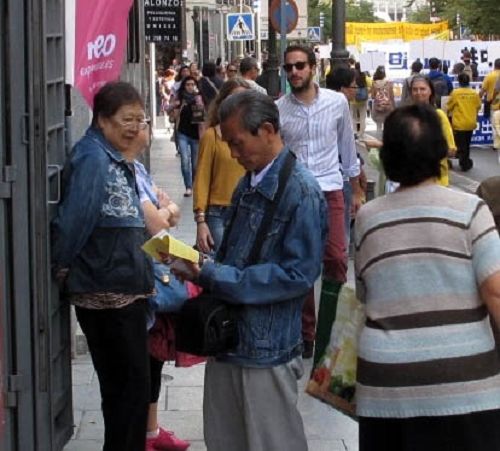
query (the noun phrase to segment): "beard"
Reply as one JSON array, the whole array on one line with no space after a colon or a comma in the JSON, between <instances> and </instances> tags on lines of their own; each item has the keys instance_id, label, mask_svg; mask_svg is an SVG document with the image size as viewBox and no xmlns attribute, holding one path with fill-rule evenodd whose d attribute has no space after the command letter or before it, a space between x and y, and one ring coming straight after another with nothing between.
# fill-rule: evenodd
<instances>
[{"instance_id":1,"label":"beard","mask_svg":"<svg viewBox=\"0 0 500 451\"><path fill-rule=\"evenodd\" d=\"M299 86L294 86L290 81L289 83L291 90L291 92L295 94L303 92L310 88L314 76L312 70L308 78L304 80L304 82Z\"/></svg>"}]
</instances>

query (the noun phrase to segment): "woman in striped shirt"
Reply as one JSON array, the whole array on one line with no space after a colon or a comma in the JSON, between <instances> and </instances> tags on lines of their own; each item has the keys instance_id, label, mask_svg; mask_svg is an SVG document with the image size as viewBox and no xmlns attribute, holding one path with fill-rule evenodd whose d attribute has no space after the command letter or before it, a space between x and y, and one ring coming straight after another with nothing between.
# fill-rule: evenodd
<instances>
[{"instance_id":1,"label":"woman in striped shirt","mask_svg":"<svg viewBox=\"0 0 500 451\"><path fill-rule=\"evenodd\" d=\"M397 191L368 203L358 212L356 228L356 279L358 296L366 305L367 320L360 337L358 366L357 411L360 418L360 450L426 450L500 450L500 363L490 323L490 314L497 329L500 322L500 240L491 214L484 202L475 196L458 192L439 186L440 160L446 156L447 147L435 109L427 105L411 105L393 111L386 121L380 157L387 176L401 185Z\"/></svg>"}]
</instances>

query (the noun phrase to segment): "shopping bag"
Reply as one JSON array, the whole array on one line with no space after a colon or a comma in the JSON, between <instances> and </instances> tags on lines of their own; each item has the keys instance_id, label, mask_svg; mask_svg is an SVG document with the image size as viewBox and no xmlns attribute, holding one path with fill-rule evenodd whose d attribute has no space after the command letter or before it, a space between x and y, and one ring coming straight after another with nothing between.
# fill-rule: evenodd
<instances>
[{"instance_id":1,"label":"shopping bag","mask_svg":"<svg viewBox=\"0 0 500 451\"><path fill-rule=\"evenodd\" d=\"M357 348L359 335L365 321L364 307L356 297L354 289L344 285L340 292L334 321L331 332L330 340L325 352L312 371L311 378L306 387L307 393L331 405L338 410L350 416L355 418L355 392L357 361Z\"/></svg>"}]
</instances>

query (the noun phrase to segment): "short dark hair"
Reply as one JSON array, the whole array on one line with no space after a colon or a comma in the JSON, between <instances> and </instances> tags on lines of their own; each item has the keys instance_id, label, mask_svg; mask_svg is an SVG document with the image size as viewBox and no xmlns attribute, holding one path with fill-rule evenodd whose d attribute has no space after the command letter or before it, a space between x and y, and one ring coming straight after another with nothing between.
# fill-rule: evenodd
<instances>
[{"instance_id":1,"label":"short dark hair","mask_svg":"<svg viewBox=\"0 0 500 451\"><path fill-rule=\"evenodd\" d=\"M316 64L316 57L314 52L312 48L306 46L298 45L290 45L285 49L284 54L284 58L286 61L286 58L289 53L296 52L300 52L304 53L307 57L307 59L309 66L315 66Z\"/></svg>"},{"instance_id":2,"label":"short dark hair","mask_svg":"<svg viewBox=\"0 0 500 451\"><path fill-rule=\"evenodd\" d=\"M378 80L382 80L386 78L385 66L378 66L374 74L373 79L374 81Z\"/></svg>"},{"instance_id":3,"label":"short dark hair","mask_svg":"<svg viewBox=\"0 0 500 451\"><path fill-rule=\"evenodd\" d=\"M240 63L240 67L239 67L241 75L243 75L250 71L254 69L258 69L258 63L256 59L252 57L246 57L242 59Z\"/></svg>"},{"instance_id":4,"label":"short dark hair","mask_svg":"<svg viewBox=\"0 0 500 451\"><path fill-rule=\"evenodd\" d=\"M433 70L435 70L439 69L441 62L438 58L433 57L429 59L429 68Z\"/></svg>"},{"instance_id":5,"label":"short dark hair","mask_svg":"<svg viewBox=\"0 0 500 451\"><path fill-rule=\"evenodd\" d=\"M202 71L202 75L206 77L214 77L216 74L216 65L214 61L207 61L203 63Z\"/></svg>"},{"instance_id":6,"label":"short dark hair","mask_svg":"<svg viewBox=\"0 0 500 451\"><path fill-rule=\"evenodd\" d=\"M464 72L461 72L458 76L457 78L460 86L468 86L470 83L470 78L468 74Z\"/></svg>"},{"instance_id":7,"label":"short dark hair","mask_svg":"<svg viewBox=\"0 0 500 451\"><path fill-rule=\"evenodd\" d=\"M108 118L112 117L122 106L127 105L138 104L144 109L144 102L140 94L132 84L122 81L113 81L107 83L99 89L94 98L92 125L97 125L98 117Z\"/></svg>"},{"instance_id":8,"label":"short dark hair","mask_svg":"<svg viewBox=\"0 0 500 451\"><path fill-rule=\"evenodd\" d=\"M380 151L380 157L386 176L391 180L399 183L403 186L414 186L430 178L440 176L440 161L447 156L447 144L443 134L440 118L432 106L419 104L420 105L410 105L398 108L391 112L385 121L383 135L383 145Z\"/></svg>"},{"instance_id":9,"label":"short dark hair","mask_svg":"<svg viewBox=\"0 0 500 451\"><path fill-rule=\"evenodd\" d=\"M495 59L494 64L494 68L496 69L500 69L500 58L496 58L498 59Z\"/></svg>"},{"instance_id":10,"label":"short dark hair","mask_svg":"<svg viewBox=\"0 0 500 451\"><path fill-rule=\"evenodd\" d=\"M330 71L326 78L326 87L335 91L340 91L342 87L346 88L349 87L354 80L356 75L355 71L346 66L339 66Z\"/></svg>"},{"instance_id":11,"label":"short dark hair","mask_svg":"<svg viewBox=\"0 0 500 451\"><path fill-rule=\"evenodd\" d=\"M279 111L276 104L270 96L261 93L255 90L251 89L246 91L234 94L229 96L220 104L219 111L219 119L221 123L231 117L239 115L241 126L253 135L257 135L259 128L264 122L268 122L272 124L275 132L278 133L279 129Z\"/></svg>"},{"instance_id":12,"label":"short dark hair","mask_svg":"<svg viewBox=\"0 0 500 451\"><path fill-rule=\"evenodd\" d=\"M411 66L411 71L415 73L419 73L423 68L423 65L421 61L417 60L418 61L414 61Z\"/></svg>"}]
</instances>

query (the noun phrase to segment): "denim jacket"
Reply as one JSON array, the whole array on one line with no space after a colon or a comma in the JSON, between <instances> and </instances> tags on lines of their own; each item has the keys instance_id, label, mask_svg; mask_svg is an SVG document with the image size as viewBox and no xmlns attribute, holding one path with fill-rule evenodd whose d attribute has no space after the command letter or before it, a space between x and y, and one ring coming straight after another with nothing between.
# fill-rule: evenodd
<instances>
[{"instance_id":1,"label":"denim jacket","mask_svg":"<svg viewBox=\"0 0 500 451\"><path fill-rule=\"evenodd\" d=\"M279 173L288 149L280 153L263 179L255 188L250 188L250 174L244 176L234 192L228 218L236 211L231 229L228 233L226 249L222 262L207 262L203 265L198 282L215 295L237 306L236 310L239 314L239 345L231 352L218 356L217 360L253 367L271 367L285 363L300 354L302 349L301 328L301 313L304 300L320 273L327 227L327 210L323 194L318 184L310 172L297 162L289 178L261 251L259 264L246 265L267 204L275 196L278 186Z\"/></svg>"},{"instance_id":2,"label":"denim jacket","mask_svg":"<svg viewBox=\"0 0 500 451\"><path fill-rule=\"evenodd\" d=\"M141 246L145 240L145 223L136 187L133 164L126 161L120 152L113 148L98 129L90 126L85 135L77 142L67 160L63 173L63 197L52 225L53 241L52 258L55 269L69 268L65 289L69 293L115 293L138 294L150 292L153 286L153 273L151 261L142 250Z\"/></svg>"}]
</instances>

